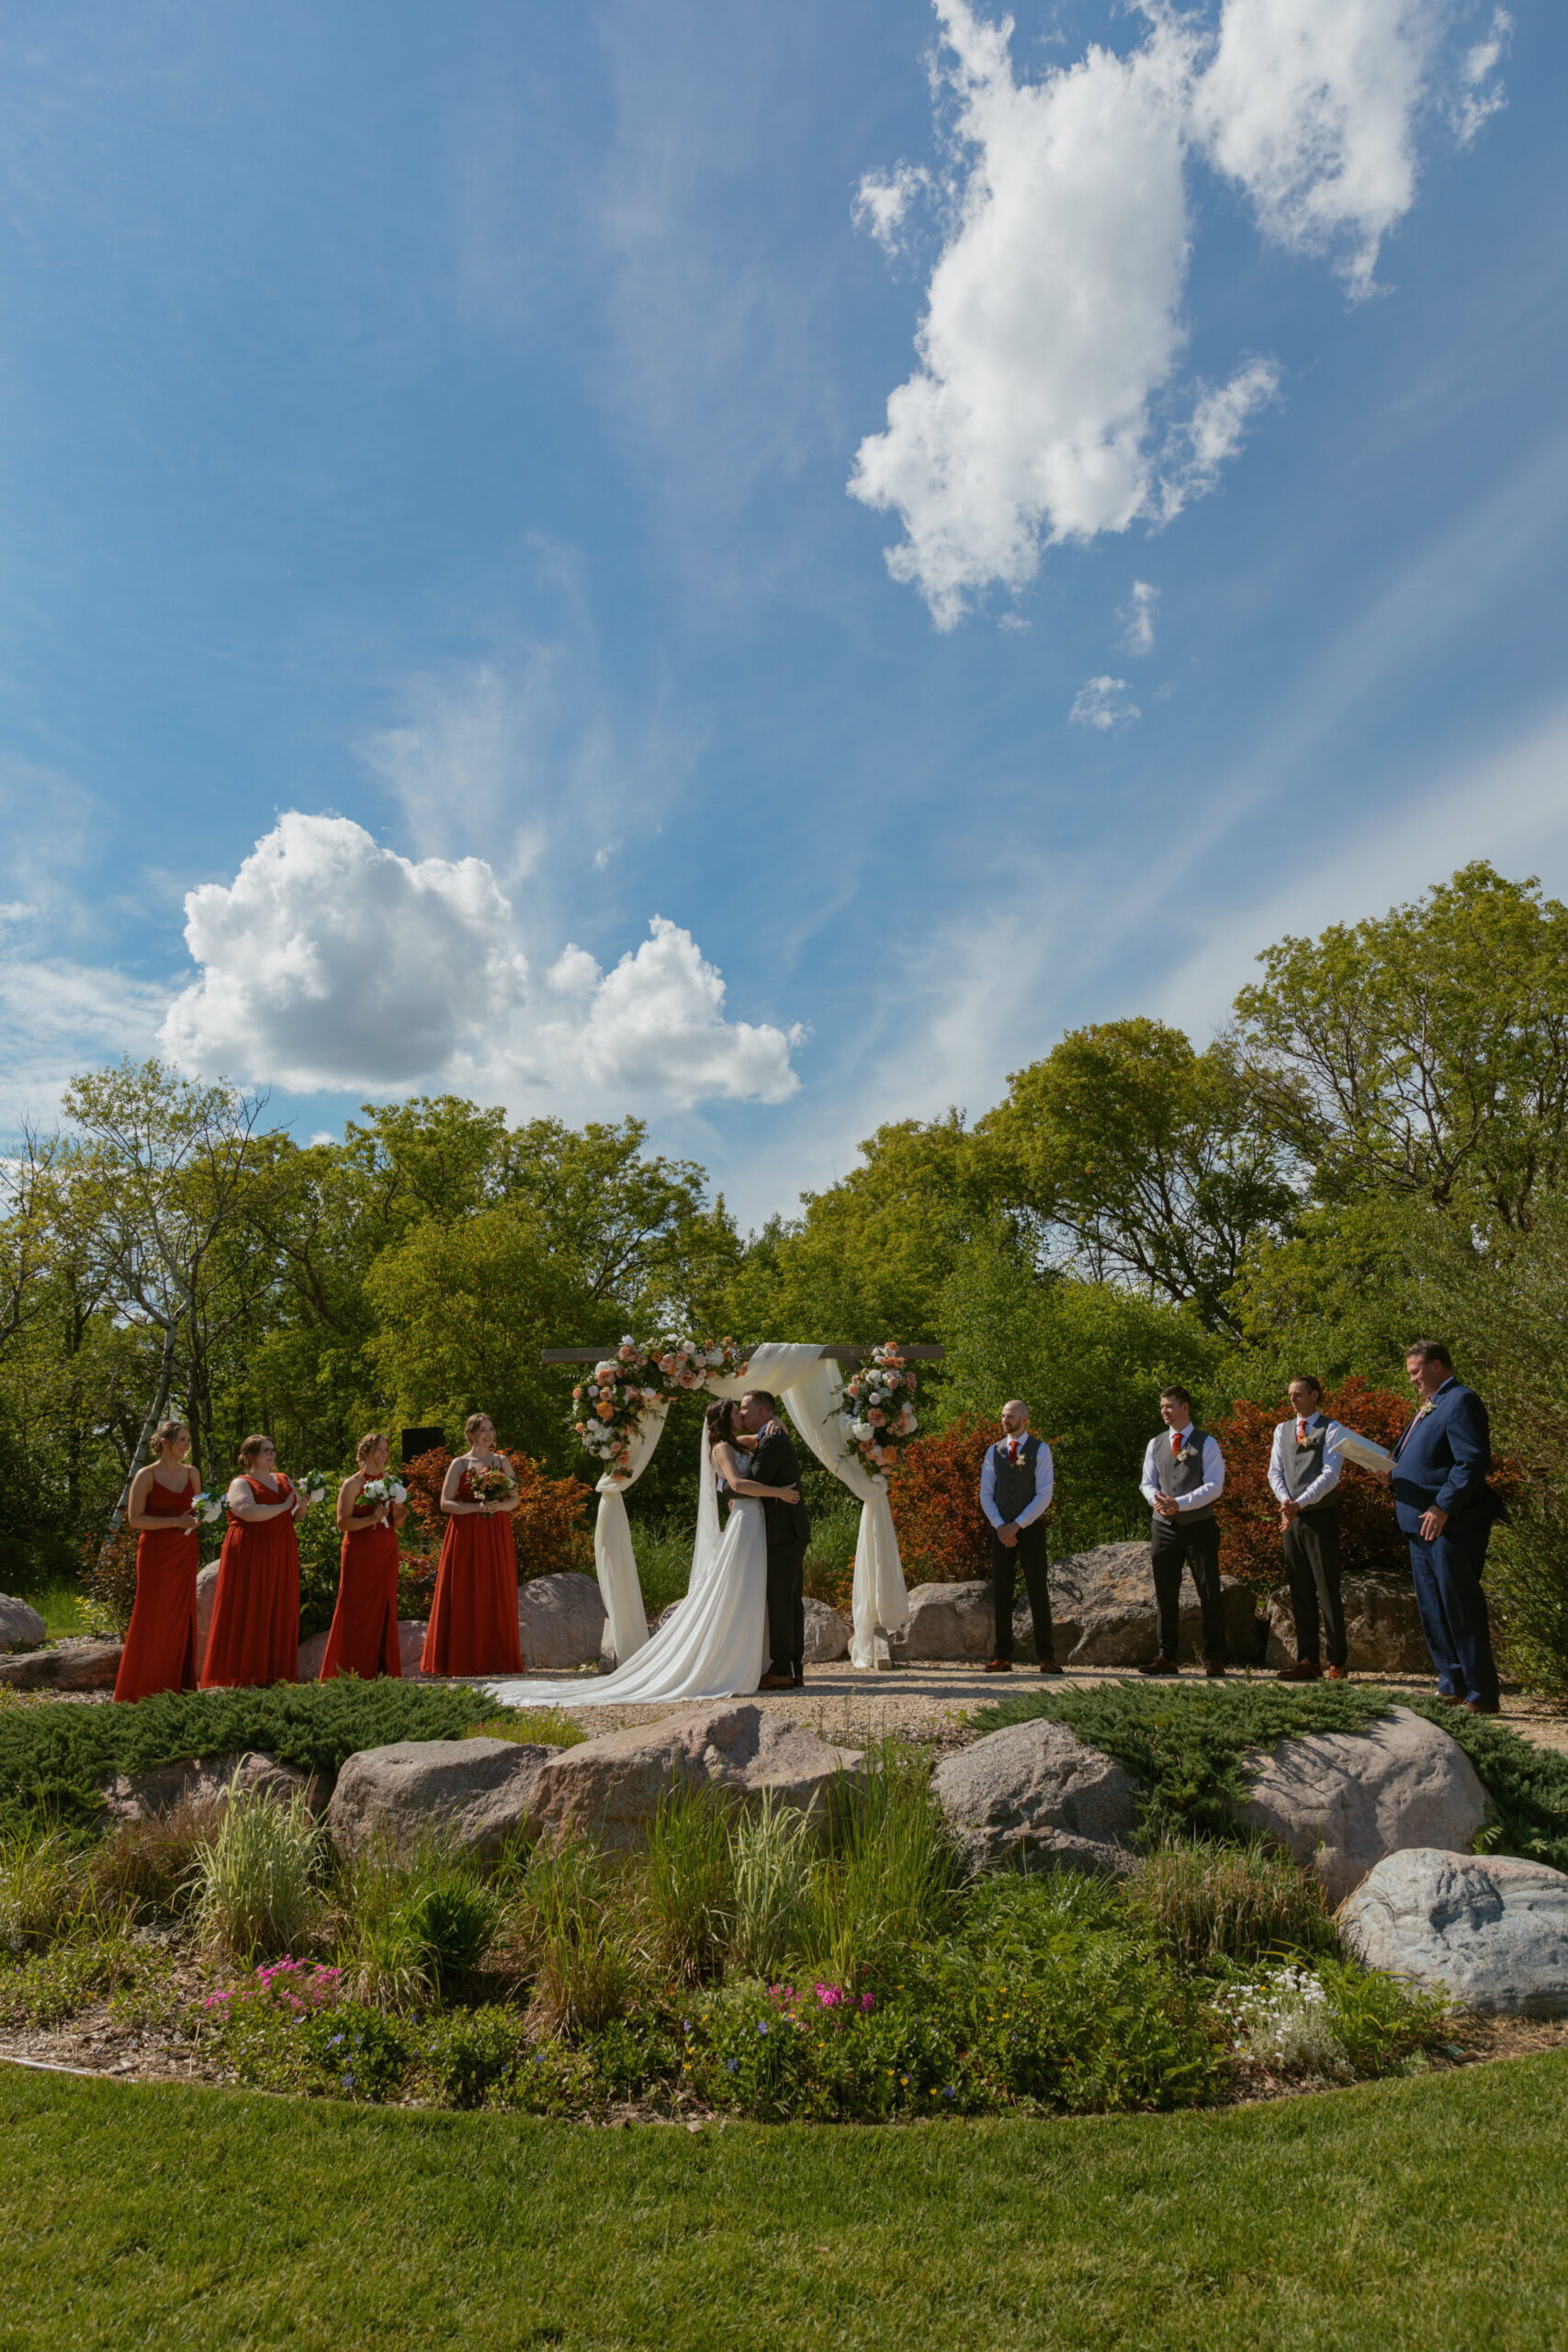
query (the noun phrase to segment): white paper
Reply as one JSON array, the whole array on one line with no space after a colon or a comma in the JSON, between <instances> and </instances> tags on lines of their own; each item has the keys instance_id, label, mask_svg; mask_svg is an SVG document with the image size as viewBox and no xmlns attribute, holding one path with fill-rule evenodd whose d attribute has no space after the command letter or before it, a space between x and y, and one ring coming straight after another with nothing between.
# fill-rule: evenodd
<instances>
[{"instance_id":1,"label":"white paper","mask_svg":"<svg viewBox=\"0 0 1568 2352\"><path fill-rule=\"evenodd\" d=\"M1390 1468L1393 1459L1392 1453L1374 1442L1354 1431L1342 1430L1336 1449L1343 1458L1369 1471L1377 1472Z\"/></svg>"}]
</instances>

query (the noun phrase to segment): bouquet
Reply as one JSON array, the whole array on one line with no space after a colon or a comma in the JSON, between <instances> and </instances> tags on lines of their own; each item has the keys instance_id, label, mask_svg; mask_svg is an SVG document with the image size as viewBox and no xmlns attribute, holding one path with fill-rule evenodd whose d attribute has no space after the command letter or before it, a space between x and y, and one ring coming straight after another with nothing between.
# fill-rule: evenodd
<instances>
[{"instance_id":1,"label":"bouquet","mask_svg":"<svg viewBox=\"0 0 1568 2352\"><path fill-rule=\"evenodd\" d=\"M371 1510L385 1504L404 1502L407 1498L407 1489L397 1480L388 1475L375 1479L367 1480L361 1489L359 1501Z\"/></svg>"},{"instance_id":2,"label":"bouquet","mask_svg":"<svg viewBox=\"0 0 1568 2352\"><path fill-rule=\"evenodd\" d=\"M728 1336L717 1341L704 1342L668 1335L649 1343L645 1351L669 1394L701 1388L711 1374L732 1379L743 1368L745 1358L734 1340Z\"/></svg>"},{"instance_id":3,"label":"bouquet","mask_svg":"<svg viewBox=\"0 0 1568 2352\"><path fill-rule=\"evenodd\" d=\"M614 1355L600 1360L586 1381L574 1386L570 1424L586 1450L597 1456L604 1473L624 1476L631 1467L631 1447L646 1412L667 1397L701 1389L711 1375L733 1379L744 1367L746 1357L731 1338L705 1342L669 1334L643 1344L626 1335Z\"/></svg>"},{"instance_id":4,"label":"bouquet","mask_svg":"<svg viewBox=\"0 0 1568 2352\"><path fill-rule=\"evenodd\" d=\"M203 1489L192 1498L190 1508L207 1526L214 1524L223 1517L226 1510L226 1494L221 1491L214 1492Z\"/></svg>"},{"instance_id":5,"label":"bouquet","mask_svg":"<svg viewBox=\"0 0 1568 2352\"><path fill-rule=\"evenodd\" d=\"M500 1461L483 1469L471 1464L467 1475L470 1492L475 1500L487 1503L502 1500L515 1490L515 1480L509 1466Z\"/></svg>"},{"instance_id":6,"label":"bouquet","mask_svg":"<svg viewBox=\"0 0 1568 2352\"><path fill-rule=\"evenodd\" d=\"M327 1473L313 1469L300 1476L295 1483L296 1492L303 1499L310 1503L317 1503L324 1498L331 1482Z\"/></svg>"},{"instance_id":7,"label":"bouquet","mask_svg":"<svg viewBox=\"0 0 1568 2352\"><path fill-rule=\"evenodd\" d=\"M893 1342L873 1348L865 1363L844 1382L840 1424L848 1451L857 1451L868 1464L880 1472L896 1465L900 1448L917 1435L919 1424L912 1401L917 1381Z\"/></svg>"}]
</instances>

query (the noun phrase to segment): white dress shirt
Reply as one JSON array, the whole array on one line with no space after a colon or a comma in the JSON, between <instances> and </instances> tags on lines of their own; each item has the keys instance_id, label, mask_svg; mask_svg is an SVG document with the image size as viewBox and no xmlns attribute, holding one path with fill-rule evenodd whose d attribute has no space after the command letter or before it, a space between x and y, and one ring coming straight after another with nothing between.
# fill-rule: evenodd
<instances>
[{"instance_id":1,"label":"white dress shirt","mask_svg":"<svg viewBox=\"0 0 1568 2352\"><path fill-rule=\"evenodd\" d=\"M1324 1471L1294 1499L1299 1509L1306 1510L1326 1498L1337 1487L1344 1465L1338 1451L1338 1442L1343 1433L1342 1425L1331 1420L1325 1422ZM1282 1421L1274 1428L1268 1476L1269 1487L1281 1505L1291 1499L1283 1476L1282 1459L1282 1437L1291 1423ZM1298 1444L1302 1429L1308 1430L1325 1417L1315 1413L1298 1419Z\"/></svg>"},{"instance_id":2,"label":"white dress shirt","mask_svg":"<svg viewBox=\"0 0 1568 2352\"><path fill-rule=\"evenodd\" d=\"M1050 1446L1041 1438L1035 1460L1035 1492L1033 1498L1020 1512L1014 1524L1021 1530L1033 1523L1050 1505L1054 1489L1054 1467ZM998 1531L1005 1523L995 1502L995 1450L987 1446L982 1468L980 1493L982 1510L994 1529ZM1017 1442L1021 1446L1028 1435L1026 1430Z\"/></svg>"},{"instance_id":3,"label":"white dress shirt","mask_svg":"<svg viewBox=\"0 0 1568 2352\"><path fill-rule=\"evenodd\" d=\"M1188 1493L1171 1497L1181 1512L1212 1505L1223 1491L1225 1473L1224 1461L1217 1441L1211 1435L1205 1435L1202 1456L1203 1483ZM1149 1442L1144 1462L1141 1489L1152 1509L1162 1490L1159 1485L1156 1465L1157 1452L1162 1446L1169 1450L1173 1435L1184 1444L1192 1432L1190 1422L1179 1431L1167 1430Z\"/></svg>"}]
</instances>

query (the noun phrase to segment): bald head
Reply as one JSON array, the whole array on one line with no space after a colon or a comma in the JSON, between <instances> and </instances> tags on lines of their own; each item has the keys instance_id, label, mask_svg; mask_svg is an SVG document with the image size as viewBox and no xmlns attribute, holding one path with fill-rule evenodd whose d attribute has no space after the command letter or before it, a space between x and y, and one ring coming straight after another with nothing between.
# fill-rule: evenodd
<instances>
[{"instance_id":1,"label":"bald head","mask_svg":"<svg viewBox=\"0 0 1568 2352\"><path fill-rule=\"evenodd\" d=\"M1002 1408L1001 1418L1004 1429L1010 1436L1022 1436L1029 1429L1029 1408L1021 1400L1015 1398L1008 1401Z\"/></svg>"}]
</instances>

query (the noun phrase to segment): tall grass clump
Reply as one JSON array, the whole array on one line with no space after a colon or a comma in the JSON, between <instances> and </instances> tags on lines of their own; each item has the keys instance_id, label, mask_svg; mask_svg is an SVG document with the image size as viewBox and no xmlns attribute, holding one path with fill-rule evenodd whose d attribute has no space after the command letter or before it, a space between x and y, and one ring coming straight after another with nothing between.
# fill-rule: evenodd
<instances>
[{"instance_id":1,"label":"tall grass clump","mask_svg":"<svg viewBox=\"0 0 1568 2352\"><path fill-rule=\"evenodd\" d=\"M552 1851L536 1848L521 1871L508 1912L508 1954L520 1972L532 1977L531 2018L539 2030L554 2036L600 2030L624 2012L634 1980L632 1956L623 1929L621 1891L602 1851L587 1842L573 1840Z\"/></svg>"},{"instance_id":2,"label":"tall grass clump","mask_svg":"<svg viewBox=\"0 0 1568 2352\"><path fill-rule=\"evenodd\" d=\"M1148 1932L1184 1968L1201 1971L1216 1960L1247 1962L1284 1950L1318 1952L1333 1949L1333 1928L1324 1893L1315 1874L1300 1870L1289 1857L1254 1839L1242 1846L1210 1840L1169 1840L1134 1864L1123 1895L1129 1923Z\"/></svg>"},{"instance_id":3,"label":"tall grass clump","mask_svg":"<svg viewBox=\"0 0 1568 2352\"><path fill-rule=\"evenodd\" d=\"M60 1829L35 1819L0 1829L0 1951L16 1956L51 1943L76 1921L89 1899L89 1888L77 1850Z\"/></svg>"},{"instance_id":4,"label":"tall grass clump","mask_svg":"<svg viewBox=\"0 0 1568 2352\"><path fill-rule=\"evenodd\" d=\"M672 1975L685 1984L709 1983L722 1974L733 1924L732 1803L705 1785L668 1792L660 1801L649 1830L643 1861L641 1892L653 1958Z\"/></svg>"},{"instance_id":5,"label":"tall grass clump","mask_svg":"<svg viewBox=\"0 0 1568 2352\"><path fill-rule=\"evenodd\" d=\"M339 1880L337 1959L345 1990L357 1999L383 2009L404 2009L438 1995L453 1979L477 1968L494 1941L502 1911L500 1893L471 1860L430 1837L400 1855L380 1845L366 1849L351 1861Z\"/></svg>"},{"instance_id":6,"label":"tall grass clump","mask_svg":"<svg viewBox=\"0 0 1568 2352\"><path fill-rule=\"evenodd\" d=\"M869 1752L860 1776L841 1774L832 1795L831 1850L807 1882L797 1947L841 1984L852 1984L886 1963L899 1951L948 1933L957 1916L962 1870L958 1853L930 1792L930 1758L890 1739Z\"/></svg>"},{"instance_id":7,"label":"tall grass clump","mask_svg":"<svg viewBox=\"0 0 1568 2352\"><path fill-rule=\"evenodd\" d=\"M316 1883L325 1843L302 1792L285 1805L260 1792L243 1790L237 1771L217 1831L197 1840L192 1869L196 1917L201 1937L242 1960L289 1951L305 1938L316 1906Z\"/></svg>"},{"instance_id":8,"label":"tall grass clump","mask_svg":"<svg viewBox=\"0 0 1568 2352\"><path fill-rule=\"evenodd\" d=\"M141 1819L123 1822L105 1835L92 1853L90 1866L93 1883L101 1900L130 1914L174 1915L187 1909L194 1892L194 1874L199 1846L215 1838L221 1825L223 1800L220 1795L184 1795L175 1805Z\"/></svg>"},{"instance_id":9,"label":"tall grass clump","mask_svg":"<svg viewBox=\"0 0 1568 2352\"><path fill-rule=\"evenodd\" d=\"M795 1948L818 1854L818 1842L807 1818L792 1807L779 1804L773 1790L765 1790L759 1807L737 1812L730 1827L730 1963L739 1972L769 1981L782 1973Z\"/></svg>"}]
</instances>

